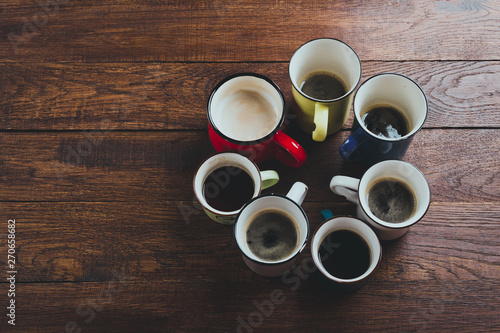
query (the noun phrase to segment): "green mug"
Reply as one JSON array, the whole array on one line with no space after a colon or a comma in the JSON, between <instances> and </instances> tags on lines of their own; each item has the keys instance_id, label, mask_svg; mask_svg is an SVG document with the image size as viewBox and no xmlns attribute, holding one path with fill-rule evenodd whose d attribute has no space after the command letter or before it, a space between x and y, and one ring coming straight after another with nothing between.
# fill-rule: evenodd
<instances>
[{"instance_id":1,"label":"green mug","mask_svg":"<svg viewBox=\"0 0 500 333\"><path fill-rule=\"evenodd\" d=\"M307 133L311 133L314 141L324 141L327 136L340 130L347 120L353 98L353 94L361 79L361 62L355 51L348 45L340 40L328 38L322 38L310 41L298 48L292 56L289 65L289 74L292 85L293 96L298 107L294 109L296 120L300 128Z\"/></svg>"},{"instance_id":2,"label":"green mug","mask_svg":"<svg viewBox=\"0 0 500 333\"><path fill-rule=\"evenodd\" d=\"M193 183L194 194L208 216L213 220L222 224L231 225L235 223L236 217L244 205L250 200L260 195L262 190L272 186L279 181L279 177L276 171L270 170L260 171L258 167L253 161L242 155L231 152L222 152L214 155L206 159L198 168L194 176Z\"/></svg>"}]
</instances>

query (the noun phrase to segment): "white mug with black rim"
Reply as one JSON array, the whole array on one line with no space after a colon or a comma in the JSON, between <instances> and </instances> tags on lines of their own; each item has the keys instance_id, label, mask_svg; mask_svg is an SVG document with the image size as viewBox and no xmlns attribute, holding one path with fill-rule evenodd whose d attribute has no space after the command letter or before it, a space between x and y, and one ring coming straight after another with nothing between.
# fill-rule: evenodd
<instances>
[{"instance_id":1,"label":"white mug with black rim","mask_svg":"<svg viewBox=\"0 0 500 333\"><path fill-rule=\"evenodd\" d=\"M307 243L309 235L309 224L307 216L301 205L307 193L308 187L300 182L296 182L285 196L277 194L267 194L256 197L248 202L239 213L234 226L234 234L237 245L247 266L257 274L269 277L277 277L291 269L298 261Z\"/></svg>"},{"instance_id":2,"label":"white mug with black rim","mask_svg":"<svg viewBox=\"0 0 500 333\"><path fill-rule=\"evenodd\" d=\"M334 193L344 197L350 201L357 204L357 216L368 223L375 231L380 240L392 240L400 237L424 217L430 205L431 195L428 183L423 173L410 163L398 160L389 160L375 164L367 170L361 179L338 175L331 178L330 187Z\"/></svg>"}]
</instances>

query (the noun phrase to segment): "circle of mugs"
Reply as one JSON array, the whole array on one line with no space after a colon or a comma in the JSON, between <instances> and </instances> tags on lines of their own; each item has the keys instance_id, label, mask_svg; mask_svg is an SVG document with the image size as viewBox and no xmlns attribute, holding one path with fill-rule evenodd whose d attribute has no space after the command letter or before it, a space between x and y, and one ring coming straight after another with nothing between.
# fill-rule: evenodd
<instances>
[{"instance_id":1,"label":"circle of mugs","mask_svg":"<svg viewBox=\"0 0 500 333\"><path fill-rule=\"evenodd\" d=\"M392 240L402 236L425 215L430 205L430 187L423 173L411 164L401 161L416 133L423 127L428 115L428 103L424 91L415 81L398 73L383 73L370 77L357 88L361 80L361 60L353 49L342 41L331 38L321 38L309 41L298 48L290 58L289 73L295 105L292 109L298 126L316 141L323 141L346 123L351 105L354 111L354 120L351 134L339 148L340 157L348 161L358 161L370 167L360 179L337 175L330 180L330 190L357 205L357 217L339 216L323 211L324 220L314 233L311 242L312 260L319 273L329 284L348 290L358 289L372 275L380 263L382 250L379 240ZM199 166L193 180L193 189L196 197L209 217L219 223L233 225L236 243L247 266L257 274L273 277L288 273L299 260L309 238L309 220L301 205L307 193L307 186L299 182L295 183L286 196L275 194L261 194L261 190L273 185L280 179L274 170L260 171L256 164L273 158L288 166L299 167L306 161L306 152L299 143L283 132L285 124L285 99L279 87L269 77L254 73L238 73L221 80L212 91L207 106L208 130L211 143L219 153L210 157ZM352 262L342 268L344 262Z\"/></svg>"}]
</instances>

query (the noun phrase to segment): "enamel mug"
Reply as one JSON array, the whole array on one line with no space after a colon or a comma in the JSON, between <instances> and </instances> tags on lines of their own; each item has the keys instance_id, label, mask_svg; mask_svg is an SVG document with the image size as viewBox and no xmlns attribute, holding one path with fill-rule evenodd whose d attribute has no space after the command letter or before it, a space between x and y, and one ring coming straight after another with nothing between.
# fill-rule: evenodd
<instances>
[{"instance_id":1,"label":"enamel mug","mask_svg":"<svg viewBox=\"0 0 500 333\"><path fill-rule=\"evenodd\" d=\"M300 167L306 160L306 153L302 146L282 131L285 118L285 100L282 93L277 85L267 77L259 74L251 73L239 73L223 79L213 90L208 103L207 111L209 136L212 144L217 151L229 151L238 152L258 163L271 159L275 159L289 166Z\"/></svg>"},{"instance_id":2,"label":"enamel mug","mask_svg":"<svg viewBox=\"0 0 500 333\"><path fill-rule=\"evenodd\" d=\"M241 208L247 201L260 195L261 190L272 186L279 181L279 175L273 170L260 171L257 165L249 159L239 154L230 152L222 152L214 155L208 158L200 165L195 173L193 180L193 190L197 199L202 206L206 214L213 220L219 223L229 225L234 224L237 214L240 212ZM241 202L241 206L231 210L227 210L211 206L210 201L231 187L231 182L238 178L241 173L246 173L251 182L248 197ZM241 189L235 188L235 192L233 196L241 195Z\"/></svg>"},{"instance_id":3,"label":"enamel mug","mask_svg":"<svg viewBox=\"0 0 500 333\"><path fill-rule=\"evenodd\" d=\"M354 91L361 79L361 62L355 51L348 45L340 40L329 38L323 38L310 41L298 48L292 56L289 65L289 74L292 85L293 96L298 107L293 109L297 117L296 121L301 129L307 133L312 134L312 139L316 141L324 141L327 136L340 130L347 120L353 97ZM327 81L325 87L321 87L321 80L318 81L318 86L306 92L305 83L310 76L327 73L333 75L344 88L341 94L316 94L315 91L322 91L332 85Z\"/></svg>"},{"instance_id":4,"label":"enamel mug","mask_svg":"<svg viewBox=\"0 0 500 333\"><path fill-rule=\"evenodd\" d=\"M335 176L331 179L330 186L331 190L336 194L344 197L348 200L357 204L357 217L365 221L373 228L377 235L382 240L392 240L403 236L409 229L423 218L427 211L430 205L431 195L429 185L423 173L410 163L398 160L388 160L376 164L369 168L360 179L344 176ZM395 180L408 188L409 192L413 197L412 201L413 211L405 220L396 222L392 221L387 221L374 214L375 209L381 209L376 205L381 205L385 213L390 214L394 210L394 214L398 214L401 209L407 206L394 204L393 200L401 197L403 193L394 184ZM382 197L374 201L370 207L369 195L375 195L372 191L375 185L390 180L386 189L388 194L386 200Z\"/></svg>"},{"instance_id":5,"label":"enamel mug","mask_svg":"<svg viewBox=\"0 0 500 333\"><path fill-rule=\"evenodd\" d=\"M269 277L277 277L288 271L299 261L301 254L307 243L309 235L309 224L307 216L301 205L307 193L308 187L300 182L296 182L285 196L277 194L270 194L262 195L253 199L246 204L238 215L234 228L234 234L237 245L247 266L257 274ZM278 258L263 257L262 255L272 251L279 254L279 249L286 247L282 245L291 237L290 228L282 228L278 225L273 225L273 220L265 221L259 225L252 225L260 222L259 217L269 212L280 215L289 224L293 226L294 232L294 243L292 247L288 247L286 253ZM260 246L262 246L262 252L257 252ZM256 244L256 240L260 241L264 244Z\"/></svg>"}]
</instances>

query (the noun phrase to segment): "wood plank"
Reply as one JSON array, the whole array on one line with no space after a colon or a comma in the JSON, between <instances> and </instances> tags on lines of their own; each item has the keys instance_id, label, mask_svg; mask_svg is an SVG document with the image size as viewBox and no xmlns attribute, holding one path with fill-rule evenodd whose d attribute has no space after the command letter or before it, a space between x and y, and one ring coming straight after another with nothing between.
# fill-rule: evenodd
<instances>
[{"instance_id":1,"label":"wood plank","mask_svg":"<svg viewBox=\"0 0 500 333\"><path fill-rule=\"evenodd\" d=\"M6 320L0 321L0 330L10 332L21 330L32 332L65 332L65 327L79 329L83 332L138 332L147 327L147 332L257 332L299 331L331 332L333 326L336 331L348 332L371 331L391 331L488 332L497 331L499 327L497 296L492 291L500 288L498 279L475 281L463 281L459 279L427 281L423 283L408 281L401 282L395 287L391 282L369 283L355 293L344 295L329 293L312 277L301 281L299 287L276 280L229 281L224 279L208 282L200 281L187 275L183 281L153 282L123 280L121 285L116 282L91 283L19 284L19 295L17 301L15 330L8 326ZM270 301L273 290L279 296L271 311ZM248 323L249 319L253 326L246 330L238 327L242 321Z\"/></svg>"},{"instance_id":2,"label":"wood plank","mask_svg":"<svg viewBox=\"0 0 500 333\"><path fill-rule=\"evenodd\" d=\"M205 129L207 125L206 107L212 88L225 76L239 72L257 72L268 76L280 86L285 96L288 112L292 114L294 105L288 73L288 63L213 63L165 64L136 63L92 64L66 63L0 63L0 130L84 130L119 129L123 130L162 129ZM466 127L500 128L500 119L497 115L497 107L500 103L500 83L496 79L500 74L500 65L499 61L469 62L369 62L362 63L363 69L362 82L375 74L383 72L394 72L407 75L420 84L428 97L430 114L425 124L425 128ZM351 128L353 114L352 110L345 128Z\"/></svg>"},{"instance_id":3,"label":"wood plank","mask_svg":"<svg viewBox=\"0 0 500 333\"><path fill-rule=\"evenodd\" d=\"M175 200L192 201L193 197L191 180L197 167L205 158L215 153L205 132L130 132L113 131L109 132L24 132L0 133L0 178L2 185L0 201L124 201L133 202L170 201ZM426 129L417 134L404 160L412 163L424 173L430 184L433 198L437 202L493 202L499 200L500 192L498 161L496 147L500 146L498 130L490 129ZM276 169L282 180L271 191L285 194L295 181L302 181L310 187L307 201L344 201L331 192L328 185L332 176L339 174L360 177L367 168L356 163L343 162L337 151L340 145L351 132L343 131L329 138L324 143L316 143L295 128L290 128L289 133L303 145L308 153L308 160L301 168L290 168L272 161L261 164L261 170Z\"/></svg>"},{"instance_id":4,"label":"wood plank","mask_svg":"<svg viewBox=\"0 0 500 333\"><path fill-rule=\"evenodd\" d=\"M106 281L112 279L114 271L125 271L139 281L182 281L186 278L211 282L225 280L249 283L254 280L265 281L254 274L245 266L233 238L233 228L215 223L190 202L170 202L139 203L0 203L4 218L16 220L17 282ZM383 259L373 279L374 284L389 282L448 280L460 276L461 280L496 280L500 273L500 257L496 254L500 243L497 232L500 227L500 207L495 203L450 203L434 202L425 217L402 238L391 242L383 242ZM305 202L304 208L309 218L312 233L320 224L320 210L329 208L337 215L355 215L355 205L346 203L322 202ZM6 238L2 239L0 249L7 251ZM2 257L0 263L1 267L7 267L7 259ZM310 254L309 243L305 250L304 261Z\"/></svg>"},{"instance_id":5,"label":"wood plank","mask_svg":"<svg viewBox=\"0 0 500 333\"><path fill-rule=\"evenodd\" d=\"M500 18L499 3L492 0L469 3L423 1L391 2L369 1L273 1L262 3L255 0L220 0L209 2L190 1L140 2L125 0L118 4L108 1L61 1L58 7L41 8L36 2L27 3L19 0L9 0L4 3L0 21L0 59L23 62L56 61L106 62L125 61L287 61L295 49L307 40L327 36L339 38L353 46L363 60L498 60L500 38L498 22Z\"/></svg>"}]
</instances>

